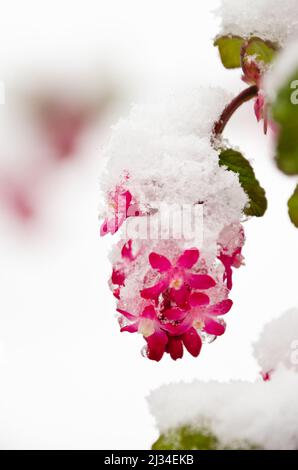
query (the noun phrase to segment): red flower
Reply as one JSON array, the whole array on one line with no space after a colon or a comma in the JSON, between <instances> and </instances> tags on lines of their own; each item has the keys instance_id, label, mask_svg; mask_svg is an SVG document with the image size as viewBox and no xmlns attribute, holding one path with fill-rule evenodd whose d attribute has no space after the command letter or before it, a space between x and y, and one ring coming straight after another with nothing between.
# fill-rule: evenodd
<instances>
[{"instance_id":1,"label":"red flower","mask_svg":"<svg viewBox=\"0 0 298 470\"><path fill-rule=\"evenodd\" d=\"M121 309L116 310L128 319L131 323L122 327L121 332L127 331L131 333L138 332L142 334L146 340L148 345L147 356L150 359L160 361L165 351L165 349L168 339L167 334L162 329L156 313L155 308L151 305L145 307L140 315L134 315Z\"/></svg>"},{"instance_id":2,"label":"red flower","mask_svg":"<svg viewBox=\"0 0 298 470\"><path fill-rule=\"evenodd\" d=\"M258 63L254 60L252 56L245 56L242 60L242 69L243 73L242 80L249 85L255 85L259 86L260 85L260 81L262 77L262 71Z\"/></svg>"},{"instance_id":3,"label":"red flower","mask_svg":"<svg viewBox=\"0 0 298 470\"><path fill-rule=\"evenodd\" d=\"M199 258L199 250L194 248L195 249L189 249L184 251L175 264L172 264L165 256L152 252L149 256L149 260L151 267L160 273L160 278L157 284L154 285L141 291L141 296L146 299L157 300L160 294L169 288L170 299L178 305L183 306L187 300L190 289L200 289L204 290L215 286L216 284L213 278L206 274L201 274L191 271L191 269L197 262Z\"/></svg>"},{"instance_id":4,"label":"red flower","mask_svg":"<svg viewBox=\"0 0 298 470\"><path fill-rule=\"evenodd\" d=\"M185 308L173 307L162 310L150 304L145 305L139 314L133 314L118 307L117 311L129 321L124 324L122 319L121 331L133 333L137 332L142 334L147 343L146 355L149 359L160 361L165 352L170 354L173 361L183 357L184 347L192 356L197 357L200 353L202 343L201 332L216 336L222 335L225 331L225 323L218 317L227 313L232 308L232 300L226 299L211 305L208 295L202 292L193 292L188 294L187 300L185 304Z\"/></svg>"},{"instance_id":5,"label":"red flower","mask_svg":"<svg viewBox=\"0 0 298 470\"><path fill-rule=\"evenodd\" d=\"M132 203L132 196L130 192L118 186L114 191L110 193L109 202L114 212L113 216L110 218L106 218L101 226L100 235L103 236L108 233L115 234L119 229L128 216L128 211Z\"/></svg>"},{"instance_id":6,"label":"red flower","mask_svg":"<svg viewBox=\"0 0 298 470\"><path fill-rule=\"evenodd\" d=\"M173 337L169 336L168 342L166 346L166 350L170 355L173 360L176 360L183 357L183 345L192 356L197 357L200 353L202 345L202 341L201 338L195 329L191 327L182 335L177 337Z\"/></svg>"},{"instance_id":7,"label":"red flower","mask_svg":"<svg viewBox=\"0 0 298 470\"><path fill-rule=\"evenodd\" d=\"M242 249L242 247L236 249L232 255L225 254L223 250L218 257L218 258L223 264L225 268L225 272L224 274L223 281L227 281L227 287L230 291L232 288L232 267L239 268L243 263L243 259L244 259L241 253Z\"/></svg>"},{"instance_id":8,"label":"red flower","mask_svg":"<svg viewBox=\"0 0 298 470\"><path fill-rule=\"evenodd\" d=\"M264 96L261 92L259 92L255 100L254 105L254 111L258 122L260 122L263 118L263 124L264 134L267 134L268 126L269 122L268 121L268 112L267 107Z\"/></svg>"},{"instance_id":9,"label":"red flower","mask_svg":"<svg viewBox=\"0 0 298 470\"><path fill-rule=\"evenodd\" d=\"M225 323L219 320L218 317L227 313L231 308L233 304L232 300L228 299L225 299L215 304L209 305L203 305L200 297L200 293L194 293L190 295L189 301L191 309L188 314L194 326L200 329L208 334L218 336L222 335L225 331Z\"/></svg>"},{"instance_id":10,"label":"red flower","mask_svg":"<svg viewBox=\"0 0 298 470\"><path fill-rule=\"evenodd\" d=\"M261 81L264 73L264 69L252 56L248 56L244 55L242 59L242 67L243 73L242 80L246 83L250 85L256 85L260 89ZM259 91L255 99L254 104L254 110L258 123L263 119L263 124L264 134L268 133L267 132L268 126L268 116L267 107L263 93Z\"/></svg>"},{"instance_id":11,"label":"red flower","mask_svg":"<svg viewBox=\"0 0 298 470\"><path fill-rule=\"evenodd\" d=\"M207 295L199 292L195 292L190 295L189 300L189 306L188 310L184 310L177 308L166 311L165 314L168 318L169 313L171 314L172 310L177 310L176 317L180 319L179 330L183 332L193 328L211 335L220 336L225 332L225 324L218 317L227 313L231 309L233 302L229 299L225 299L215 304L209 304L209 299ZM170 334L176 331L169 326L167 328Z\"/></svg>"},{"instance_id":12,"label":"red flower","mask_svg":"<svg viewBox=\"0 0 298 470\"><path fill-rule=\"evenodd\" d=\"M127 264L135 260L136 256L133 254L132 247L132 240L128 240L127 244L124 244L121 250L121 255L122 261L114 266L111 277L111 283L115 286L119 286L112 291L114 295L118 300L120 297L120 288L125 285L126 274L127 268Z\"/></svg>"},{"instance_id":13,"label":"red flower","mask_svg":"<svg viewBox=\"0 0 298 470\"><path fill-rule=\"evenodd\" d=\"M271 379L272 374L274 371L272 370L270 370L266 372L261 371L260 374L263 380L263 381L267 382L265 381L270 381Z\"/></svg>"},{"instance_id":14,"label":"red flower","mask_svg":"<svg viewBox=\"0 0 298 470\"><path fill-rule=\"evenodd\" d=\"M167 317L158 315L155 308L151 305L145 307L140 315L134 315L120 308L116 310L128 319L130 323L121 327L122 332L126 331L132 333L138 332L143 335L147 343L147 357L152 360L160 361L166 351L175 360L183 357L183 344L189 353L195 357L199 355L202 345L202 341L196 330L187 322L180 322L181 310L173 308L167 312ZM185 317L185 312L182 313Z\"/></svg>"}]
</instances>

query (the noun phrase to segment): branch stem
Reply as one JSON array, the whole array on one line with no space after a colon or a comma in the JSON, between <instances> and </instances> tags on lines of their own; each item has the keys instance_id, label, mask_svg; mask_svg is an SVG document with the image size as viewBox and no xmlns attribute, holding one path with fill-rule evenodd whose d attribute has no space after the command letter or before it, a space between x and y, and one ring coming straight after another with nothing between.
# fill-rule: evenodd
<instances>
[{"instance_id":1,"label":"branch stem","mask_svg":"<svg viewBox=\"0 0 298 470\"><path fill-rule=\"evenodd\" d=\"M257 96L259 90L256 85L252 85L244 90L230 102L223 111L218 121L214 125L213 132L215 137L221 135L227 124L234 113L241 105L253 98Z\"/></svg>"}]
</instances>

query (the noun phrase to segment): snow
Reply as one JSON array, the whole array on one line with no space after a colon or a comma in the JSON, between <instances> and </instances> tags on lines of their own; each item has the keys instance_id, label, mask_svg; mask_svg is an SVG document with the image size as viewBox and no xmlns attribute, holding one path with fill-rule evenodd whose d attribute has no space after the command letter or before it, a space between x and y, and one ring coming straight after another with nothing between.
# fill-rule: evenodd
<instances>
[{"instance_id":1,"label":"snow","mask_svg":"<svg viewBox=\"0 0 298 470\"><path fill-rule=\"evenodd\" d=\"M231 98L229 94L218 88L206 88L169 96L163 103L133 107L127 120L122 119L113 129L110 141L103 150L107 163L105 173L102 177L102 189L106 195L122 182L124 173L130 176L125 182L125 186L141 206L151 209L159 208L161 202L165 204L193 205L200 201L204 201L204 248L214 255L219 234L225 226L241 220L244 207L247 203L247 197L241 187L237 175L218 166L218 154L210 142L213 125Z\"/></svg>"},{"instance_id":2,"label":"snow","mask_svg":"<svg viewBox=\"0 0 298 470\"><path fill-rule=\"evenodd\" d=\"M221 447L234 445L245 441L265 449L298 449L298 405L297 401L298 383L298 374L286 369L280 368L274 375L271 381L264 382L261 379L255 383L242 381L233 381L228 383L195 381L191 383L180 383L172 385L166 385L151 393L149 397L149 405L161 433L182 425L188 425L198 428L206 426L218 437Z\"/></svg>"},{"instance_id":3,"label":"snow","mask_svg":"<svg viewBox=\"0 0 298 470\"><path fill-rule=\"evenodd\" d=\"M281 364L286 368L298 371L298 309L291 309L271 322L265 325L261 334L260 338L254 345L254 354L263 371L267 372L274 369Z\"/></svg>"},{"instance_id":4,"label":"snow","mask_svg":"<svg viewBox=\"0 0 298 470\"><path fill-rule=\"evenodd\" d=\"M238 381L232 381L224 383L214 381L204 382L196 380L190 383L179 383L165 385L152 392L148 398L150 409L155 418L158 429L162 433L182 425L189 425L195 428L201 428L205 426L219 438L220 447L235 445L245 442L266 449L298 449L298 404L297 400L298 382L297 365L296 369L289 359L289 353L292 341L296 340L295 345L296 351L292 348L292 360L297 364L298 310L293 309L266 325L254 350L260 364L264 370L274 368L270 381L263 381L260 377L256 382Z\"/></svg>"},{"instance_id":5,"label":"snow","mask_svg":"<svg viewBox=\"0 0 298 470\"><path fill-rule=\"evenodd\" d=\"M217 14L221 19L221 28L220 35L237 35L243 37L256 36L282 45L288 40L298 34L298 15L297 0L291 0L222 0L220 8L217 10Z\"/></svg>"}]
</instances>

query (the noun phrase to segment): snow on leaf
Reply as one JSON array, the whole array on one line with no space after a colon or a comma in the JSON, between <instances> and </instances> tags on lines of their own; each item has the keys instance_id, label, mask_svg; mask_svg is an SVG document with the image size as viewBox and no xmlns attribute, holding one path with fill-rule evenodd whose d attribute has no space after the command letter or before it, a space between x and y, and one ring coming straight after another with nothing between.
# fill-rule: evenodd
<instances>
[{"instance_id":1,"label":"snow on leaf","mask_svg":"<svg viewBox=\"0 0 298 470\"><path fill-rule=\"evenodd\" d=\"M246 50L246 54L250 56L255 56L255 58L258 62L262 62L266 64L270 64L272 61L275 55L277 46L276 46L272 43L268 41L265 41L259 38L255 37L251 39L250 38L248 46Z\"/></svg>"},{"instance_id":2,"label":"snow on leaf","mask_svg":"<svg viewBox=\"0 0 298 470\"><path fill-rule=\"evenodd\" d=\"M241 50L246 40L243 37L229 35L227 36L221 36L216 39L214 43L218 48L221 60L224 66L229 69L241 67ZM275 44L269 41L265 41L257 37L251 37L247 43L247 47L245 51L246 56L254 57L257 62L266 64L270 64L274 58L277 47Z\"/></svg>"}]
</instances>

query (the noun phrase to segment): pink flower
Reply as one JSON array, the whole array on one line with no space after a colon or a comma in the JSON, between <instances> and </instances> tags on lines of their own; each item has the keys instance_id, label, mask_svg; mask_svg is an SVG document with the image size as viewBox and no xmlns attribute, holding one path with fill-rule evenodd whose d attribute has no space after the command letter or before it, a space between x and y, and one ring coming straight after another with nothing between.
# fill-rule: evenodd
<instances>
[{"instance_id":1,"label":"pink flower","mask_svg":"<svg viewBox=\"0 0 298 470\"><path fill-rule=\"evenodd\" d=\"M180 326L179 324L180 331L186 331L193 328L211 335L220 336L225 332L225 323L220 319L218 317L227 313L231 309L233 302L229 299L222 300L215 304L210 304L209 298L206 294L199 292L195 292L189 295L189 306L187 310L182 310L178 308L174 309L180 311L176 313L177 317L179 316L180 322ZM168 312L169 311L165 311L165 315L168 316ZM168 327L168 331L171 332L171 327ZM171 308L169 312L171 312Z\"/></svg>"},{"instance_id":2,"label":"pink flower","mask_svg":"<svg viewBox=\"0 0 298 470\"><path fill-rule=\"evenodd\" d=\"M267 104L265 99L264 94L261 89L261 83L264 73L262 69L252 57L246 57L242 62L242 69L244 73L242 77L243 81L250 85L255 85L258 87L259 91L254 101L254 111L258 122L263 121L263 126L264 134L267 134L268 126L275 134L276 130L276 126L274 122L268 118L268 113Z\"/></svg>"},{"instance_id":3,"label":"pink flower","mask_svg":"<svg viewBox=\"0 0 298 470\"><path fill-rule=\"evenodd\" d=\"M267 134L268 128L269 128L274 135L276 135L278 131L277 125L276 124L273 120L268 118L268 107L263 93L259 92L255 100L254 105L254 111L258 122L262 121L263 119L263 124L264 134Z\"/></svg>"},{"instance_id":4,"label":"pink flower","mask_svg":"<svg viewBox=\"0 0 298 470\"><path fill-rule=\"evenodd\" d=\"M183 345L192 356L197 357L200 353L202 345L202 341L201 338L195 329L191 327L182 335L177 337L173 336L169 336L167 345L166 346L166 352L168 352L173 360L176 360L183 357Z\"/></svg>"},{"instance_id":5,"label":"pink flower","mask_svg":"<svg viewBox=\"0 0 298 470\"><path fill-rule=\"evenodd\" d=\"M216 284L213 278L206 274L201 274L191 271L191 269L197 262L199 258L199 250L194 248L184 251L175 264L172 264L165 256L152 252L149 256L149 262L152 268L160 273L160 278L156 285L141 290L141 296L145 299L157 300L160 294L166 290L169 289L170 300L174 301L178 306L183 306L187 300L190 289L200 289L204 290L215 286Z\"/></svg>"},{"instance_id":6,"label":"pink flower","mask_svg":"<svg viewBox=\"0 0 298 470\"><path fill-rule=\"evenodd\" d=\"M265 381L270 381L271 379L272 374L274 371L275 370L270 370L266 372L261 371L260 374L263 380L263 381L267 382Z\"/></svg>"},{"instance_id":7,"label":"pink flower","mask_svg":"<svg viewBox=\"0 0 298 470\"><path fill-rule=\"evenodd\" d=\"M264 97L260 92L255 100L254 107L255 114L258 122L264 117L264 111L265 101Z\"/></svg>"},{"instance_id":8,"label":"pink flower","mask_svg":"<svg viewBox=\"0 0 298 470\"><path fill-rule=\"evenodd\" d=\"M100 231L100 235L103 236L108 233L115 234L128 217L141 215L140 211L139 206L133 199L133 197L129 190L125 189L122 185L118 185L115 190L109 193L109 205L112 210L113 214L111 218L106 218L101 226ZM128 179L128 175L124 178Z\"/></svg>"},{"instance_id":9,"label":"pink flower","mask_svg":"<svg viewBox=\"0 0 298 470\"><path fill-rule=\"evenodd\" d=\"M225 332L225 326L224 322L220 321L217 317L225 314L229 312L233 304L232 300L229 299L225 299L217 303L212 305L208 304L202 305L201 297L201 293L192 293L190 296L189 301L191 308L188 314L192 322L193 326L211 335L220 336Z\"/></svg>"},{"instance_id":10,"label":"pink flower","mask_svg":"<svg viewBox=\"0 0 298 470\"><path fill-rule=\"evenodd\" d=\"M258 123L263 119L263 124L264 134L267 134L268 126L269 122L268 121L268 117L267 106L265 100L264 95L260 89L261 81L263 76L264 72L257 62L252 57L244 57L242 61L242 67L243 73L242 80L250 85L256 85L259 89L257 96L254 102L254 110Z\"/></svg>"},{"instance_id":11,"label":"pink flower","mask_svg":"<svg viewBox=\"0 0 298 470\"><path fill-rule=\"evenodd\" d=\"M132 196L130 192L118 186L114 191L110 193L109 198L109 204L112 208L114 212L113 216L110 219L106 218L101 226L100 235L103 236L108 233L115 234L126 219L128 210L131 204Z\"/></svg>"},{"instance_id":12,"label":"pink flower","mask_svg":"<svg viewBox=\"0 0 298 470\"><path fill-rule=\"evenodd\" d=\"M132 246L132 241L130 238L123 246L121 250L121 254L122 258L132 262L133 261L137 258L136 257L133 253Z\"/></svg>"},{"instance_id":13,"label":"pink flower","mask_svg":"<svg viewBox=\"0 0 298 470\"><path fill-rule=\"evenodd\" d=\"M247 56L249 57L245 57L242 61L242 67L243 73L242 80L249 85L255 85L259 86L261 78L262 78L262 72L260 67L255 60L253 60L252 56Z\"/></svg>"},{"instance_id":14,"label":"pink flower","mask_svg":"<svg viewBox=\"0 0 298 470\"><path fill-rule=\"evenodd\" d=\"M218 240L219 252L218 258L222 263L225 269L223 277L223 282L226 282L227 287L230 291L232 288L232 267L237 268L241 267L244 263L244 258L242 254L242 249L244 245L245 241L245 235L243 227L237 223L226 226L222 231Z\"/></svg>"},{"instance_id":15,"label":"pink flower","mask_svg":"<svg viewBox=\"0 0 298 470\"><path fill-rule=\"evenodd\" d=\"M181 314L181 310L173 308L168 312L168 318L158 315L155 308L151 305L145 307L140 315L134 315L119 308L116 310L131 322L127 325L122 326L121 331L126 331L132 333L138 332L143 335L147 343L147 357L152 360L160 361L166 351L175 360L183 357L183 346L187 349L189 353L195 357L199 355L202 345L202 341L196 330L188 323L179 321Z\"/></svg>"},{"instance_id":16,"label":"pink flower","mask_svg":"<svg viewBox=\"0 0 298 470\"><path fill-rule=\"evenodd\" d=\"M233 285L232 282L232 267L239 268L243 263L243 259L244 259L241 253L242 249L242 247L240 247L236 249L232 255L225 254L223 250L218 257L218 258L223 264L225 268L225 272L224 274L223 281L227 281L227 287L230 291L231 290Z\"/></svg>"},{"instance_id":17,"label":"pink flower","mask_svg":"<svg viewBox=\"0 0 298 470\"><path fill-rule=\"evenodd\" d=\"M195 357L199 356L202 345L202 337L205 333L214 336L221 336L225 331L225 323L220 317L228 312L232 306L232 301L226 298L228 291L222 282L216 283L214 279L205 273L206 268L204 264L204 275L202 272L202 264L196 265L199 259L199 250L195 248L185 250L173 263L166 257L152 251L149 256L149 262L154 271L149 271L145 277L151 278L157 275L158 279L157 283L150 287L141 290L141 299L137 292L126 300L121 295L121 289L127 278L133 273L136 266L134 261L141 253L140 249L137 255L133 254L131 239L121 248L121 259L114 267L112 278L113 285L118 287L113 294L120 300L117 310L121 315L120 320L121 332L138 333L142 334L146 342L146 357L152 360L160 361L166 352L174 360L182 358L185 350ZM236 253L229 257L236 265ZM131 312L127 305L131 305L135 312ZM230 245L226 245L226 250L231 249ZM211 288L208 296L206 291Z\"/></svg>"},{"instance_id":18,"label":"pink flower","mask_svg":"<svg viewBox=\"0 0 298 470\"><path fill-rule=\"evenodd\" d=\"M188 297L186 308L172 307L161 311L156 307L151 304L143 307L140 314L133 314L118 307L117 311L128 320L128 324L122 324L121 331L133 333L137 332L142 334L147 343L147 357L152 360L160 361L164 353L168 353L174 361L183 357L184 347L192 356L197 357L200 353L202 345L202 339L199 333L201 332L216 336L222 335L225 331L225 323L218 317L227 313L232 308L232 301L227 298L214 304L210 304L210 299L205 293L199 292L193 292Z\"/></svg>"},{"instance_id":19,"label":"pink flower","mask_svg":"<svg viewBox=\"0 0 298 470\"><path fill-rule=\"evenodd\" d=\"M111 279L112 284L120 286L124 286L125 276L125 274L123 270L113 268Z\"/></svg>"},{"instance_id":20,"label":"pink flower","mask_svg":"<svg viewBox=\"0 0 298 470\"><path fill-rule=\"evenodd\" d=\"M127 244L124 244L121 250L121 255L122 261L113 266L111 278L111 283L115 286L119 286L113 290L114 295L118 300L120 297L120 288L125 285L127 266L137 258L133 253L132 246L132 240L128 240Z\"/></svg>"},{"instance_id":21,"label":"pink flower","mask_svg":"<svg viewBox=\"0 0 298 470\"><path fill-rule=\"evenodd\" d=\"M202 341L201 337L193 326L193 322L189 316L189 311L180 309L176 307L163 311L163 326L166 330L168 335L168 342L166 346L166 352L169 353L172 359L176 360L183 357L183 345L192 356L197 357L200 353L202 345ZM206 302L206 298L209 299L205 294L201 294L202 299L202 303Z\"/></svg>"},{"instance_id":22,"label":"pink flower","mask_svg":"<svg viewBox=\"0 0 298 470\"><path fill-rule=\"evenodd\" d=\"M267 107L264 96L261 92L259 92L255 100L254 107L254 111L258 122L260 122L263 118L263 124L264 134L267 134L268 127L268 123L270 126L270 122L268 120L268 114Z\"/></svg>"},{"instance_id":23,"label":"pink flower","mask_svg":"<svg viewBox=\"0 0 298 470\"><path fill-rule=\"evenodd\" d=\"M116 310L128 319L131 323L122 327L121 332L127 331L131 333L138 332L142 334L146 340L148 347L147 356L148 358L156 361L160 361L165 351L165 348L168 340L167 335L161 328L161 325L158 319L155 308L151 305L145 307L141 314L137 316L121 309Z\"/></svg>"}]
</instances>

